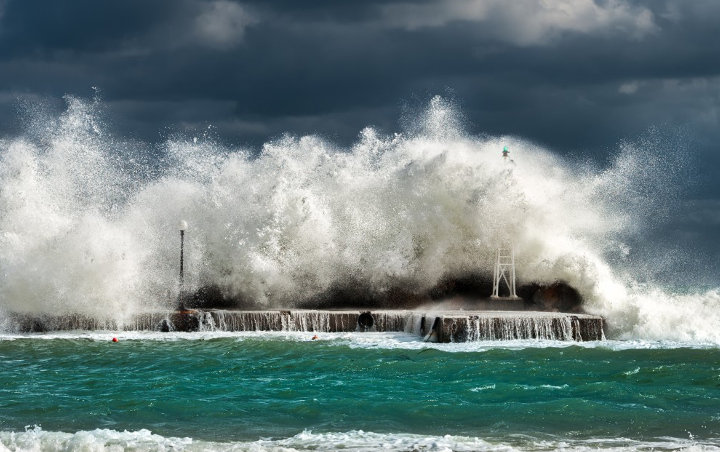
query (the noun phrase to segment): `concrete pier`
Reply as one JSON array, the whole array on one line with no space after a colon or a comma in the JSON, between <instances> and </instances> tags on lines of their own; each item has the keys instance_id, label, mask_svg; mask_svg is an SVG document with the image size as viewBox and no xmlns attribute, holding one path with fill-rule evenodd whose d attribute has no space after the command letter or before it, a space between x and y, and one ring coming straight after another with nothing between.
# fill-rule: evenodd
<instances>
[{"instance_id":1,"label":"concrete pier","mask_svg":"<svg viewBox=\"0 0 720 452\"><path fill-rule=\"evenodd\" d=\"M422 330L426 334L436 334L438 342L458 342L490 340L539 339L574 341L592 341L605 339L602 317L584 314L573 314L546 312L479 311L475 312L445 312L438 315L426 314L424 323L428 326L431 318L435 327L430 330Z\"/></svg>"},{"instance_id":2,"label":"concrete pier","mask_svg":"<svg viewBox=\"0 0 720 452\"><path fill-rule=\"evenodd\" d=\"M125 323L112 320L101 321L78 315L52 316L13 316L12 320L18 331L31 332L69 330L183 331L274 331L341 332L369 331L384 332L405 332L418 335L423 340L435 342L457 342L490 340L536 339L578 341L604 340L603 321L602 317L592 315L549 312L515 311L489 311L375 310L371 311L353 310L278 310L249 311L217 310L189 310L140 313Z\"/></svg>"}]
</instances>

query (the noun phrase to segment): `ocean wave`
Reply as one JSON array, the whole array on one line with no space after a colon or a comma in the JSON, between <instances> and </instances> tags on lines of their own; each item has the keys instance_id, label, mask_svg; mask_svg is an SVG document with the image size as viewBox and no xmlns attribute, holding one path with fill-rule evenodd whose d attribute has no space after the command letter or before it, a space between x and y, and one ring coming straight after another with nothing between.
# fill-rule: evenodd
<instances>
[{"instance_id":1,"label":"ocean wave","mask_svg":"<svg viewBox=\"0 0 720 452\"><path fill-rule=\"evenodd\" d=\"M641 262L629 243L641 241L643 231L672 213L687 160L682 147L660 135L622 144L605 168L561 157L535 144L515 137L472 136L462 129L457 108L438 96L416 117L413 130L386 136L368 126L353 145L344 149L318 136L284 137L264 144L258 156L246 149L230 148L206 138L175 136L157 147L112 136L100 119L102 104L68 96L68 108L57 117L31 121L23 136L0 139L0 310L8 313L83 314L97 318L126 319L141 311L176 307L178 296L179 220L187 220L184 289L188 292L216 286L232 302L285 307L323 301L382 299L390 308L428 296L434 289L472 275L491 275L498 243L514 242L518 278L529 283L567 282L584 297L587 311L607 317L611 338L720 343L720 292L716 290L681 295L655 285L642 286L634 280L635 272L652 274L652 262ZM508 166L499 155L503 146L509 144L515 164Z\"/></svg>"},{"instance_id":2,"label":"ocean wave","mask_svg":"<svg viewBox=\"0 0 720 452\"><path fill-rule=\"evenodd\" d=\"M526 435L515 435L504 440L450 435L436 436L400 433L378 433L358 431L335 433L315 433L307 430L288 438L268 438L245 442L237 441L230 442L197 440L192 438L165 437L143 429L131 432L100 429L70 433L46 431L36 426L19 432L5 431L0 432L0 448L12 451L65 451L72 450L105 451L133 450L138 451L166 451L170 450L191 452L212 451L275 451L279 452L304 451L327 451L346 450L358 452L383 450L392 451L470 451L575 450L579 451L602 450L658 450L711 451L720 450L720 439L700 441L693 439L673 438L667 437L639 441L625 438L609 439L584 439L536 438Z\"/></svg>"},{"instance_id":3,"label":"ocean wave","mask_svg":"<svg viewBox=\"0 0 720 452\"><path fill-rule=\"evenodd\" d=\"M271 332L267 331L245 332L212 331L198 332L189 332L107 331L64 331L60 332L11 334L7 333L0 333L0 341L29 340L82 340L111 343L115 337L119 343L145 341L202 341L222 339L237 341L280 341L307 342L327 346L336 346L367 349L395 349L418 350L429 349L453 353L482 352L501 349L519 350L524 349L553 348L561 349L571 347L590 349L625 350L700 349L716 349L720 346L714 342L692 341L613 340L579 342L567 341L535 340L479 341L456 343L439 343L425 342L415 334L387 332L359 332L325 333L303 332Z\"/></svg>"}]
</instances>

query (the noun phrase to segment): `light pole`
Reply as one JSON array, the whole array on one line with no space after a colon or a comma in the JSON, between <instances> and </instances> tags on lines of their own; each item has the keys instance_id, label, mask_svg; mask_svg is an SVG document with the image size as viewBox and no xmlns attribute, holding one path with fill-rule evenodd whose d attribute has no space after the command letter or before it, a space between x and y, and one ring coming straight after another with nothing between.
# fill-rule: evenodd
<instances>
[{"instance_id":1,"label":"light pole","mask_svg":"<svg viewBox=\"0 0 720 452\"><path fill-rule=\"evenodd\" d=\"M184 310L183 290L184 288L184 235L188 225L186 221L182 220L179 225L180 233L180 261L179 284L178 307L180 311Z\"/></svg>"}]
</instances>

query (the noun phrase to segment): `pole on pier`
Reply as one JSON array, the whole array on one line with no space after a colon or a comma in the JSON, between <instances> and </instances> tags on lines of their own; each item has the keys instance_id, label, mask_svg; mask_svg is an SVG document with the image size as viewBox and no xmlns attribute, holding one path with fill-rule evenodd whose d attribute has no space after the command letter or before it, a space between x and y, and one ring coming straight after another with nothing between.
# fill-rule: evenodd
<instances>
[{"instance_id":1,"label":"pole on pier","mask_svg":"<svg viewBox=\"0 0 720 452\"><path fill-rule=\"evenodd\" d=\"M180 229L180 260L179 283L178 306L178 310L183 311L184 309L184 246L184 239L185 231L187 228L187 222L184 220L180 222L179 231Z\"/></svg>"}]
</instances>

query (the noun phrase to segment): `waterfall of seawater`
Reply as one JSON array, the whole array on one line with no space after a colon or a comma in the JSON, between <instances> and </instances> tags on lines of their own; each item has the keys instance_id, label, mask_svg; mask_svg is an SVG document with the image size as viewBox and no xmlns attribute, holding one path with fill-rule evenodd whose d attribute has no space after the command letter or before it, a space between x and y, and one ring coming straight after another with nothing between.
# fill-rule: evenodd
<instances>
[{"instance_id":1,"label":"waterfall of seawater","mask_svg":"<svg viewBox=\"0 0 720 452\"><path fill-rule=\"evenodd\" d=\"M601 318L586 315L579 319L577 315L536 312L439 312L406 311L400 310L369 312L294 310L270 311L199 311L138 314L131 322L99 321L91 317L75 315L42 317L34 316L20 316L14 319L17 331L102 330L148 331L255 332L264 331L287 332L398 332L409 333L432 341L451 342L526 339L559 340L568 341L605 339Z\"/></svg>"},{"instance_id":2,"label":"waterfall of seawater","mask_svg":"<svg viewBox=\"0 0 720 452\"><path fill-rule=\"evenodd\" d=\"M208 312L199 312L195 314L198 318L200 330L227 331L272 331L295 332L348 332L364 330L358 320L360 312L352 312L299 310L289 311L226 311L219 310ZM373 313L373 324L369 331L394 331L399 332L412 330L407 326L412 322L413 313L406 311L380 312Z\"/></svg>"},{"instance_id":3,"label":"waterfall of seawater","mask_svg":"<svg viewBox=\"0 0 720 452\"><path fill-rule=\"evenodd\" d=\"M258 155L221 145L208 138L172 138L158 147L112 136L99 118L102 104L68 97L68 109L59 116L32 113L24 135L0 139L0 327L13 315L76 317L79 327L101 328L105 325L131 325L144 313L172 309L177 301L178 220L187 219L185 288L190 291L206 286L218 287L228 299L248 301L255 306L292 308L339 287L357 287L381 295L401 286L406 294L425 294L443 280L491 272L496 244L509 236L513 237L520 281L547 283L562 279L582 293L585 311L605 316L616 337L710 341L720 343L720 291L678 295L659 287L638 284L626 275L623 262L634 255L625 239L641 237L645 226L671 210L683 161L662 142L651 138L623 145L615 160L600 170L587 163L565 160L532 143L512 137L473 137L464 132L454 107L439 97L415 118L413 130L387 137L368 127L350 148L341 148L317 136L285 137L265 144ZM258 313L244 319L213 314L202 323L209 328L250 331L277 320ZM535 322L511 326L514 332L486 329L492 337L519 336L529 329L564 337L566 330ZM280 318L286 331L328 327L326 318L309 316L301 321ZM507 144L515 161L509 171L498 153Z\"/></svg>"},{"instance_id":4,"label":"waterfall of seawater","mask_svg":"<svg viewBox=\"0 0 720 452\"><path fill-rule=\"evenodd\" d=\"M453 338L453 340L473 341L494 340L535 339L571 341L576 340L605 338L601 322L588 322L585 329L581 328L580 322L576 317L568 316L557 318L539 316L535 317L527 317L523 316L498 319L499 318L476 317L471 316L461 320L458 329L464 332L464 336L460 338Z\"/></svg>"}]
</instances>

